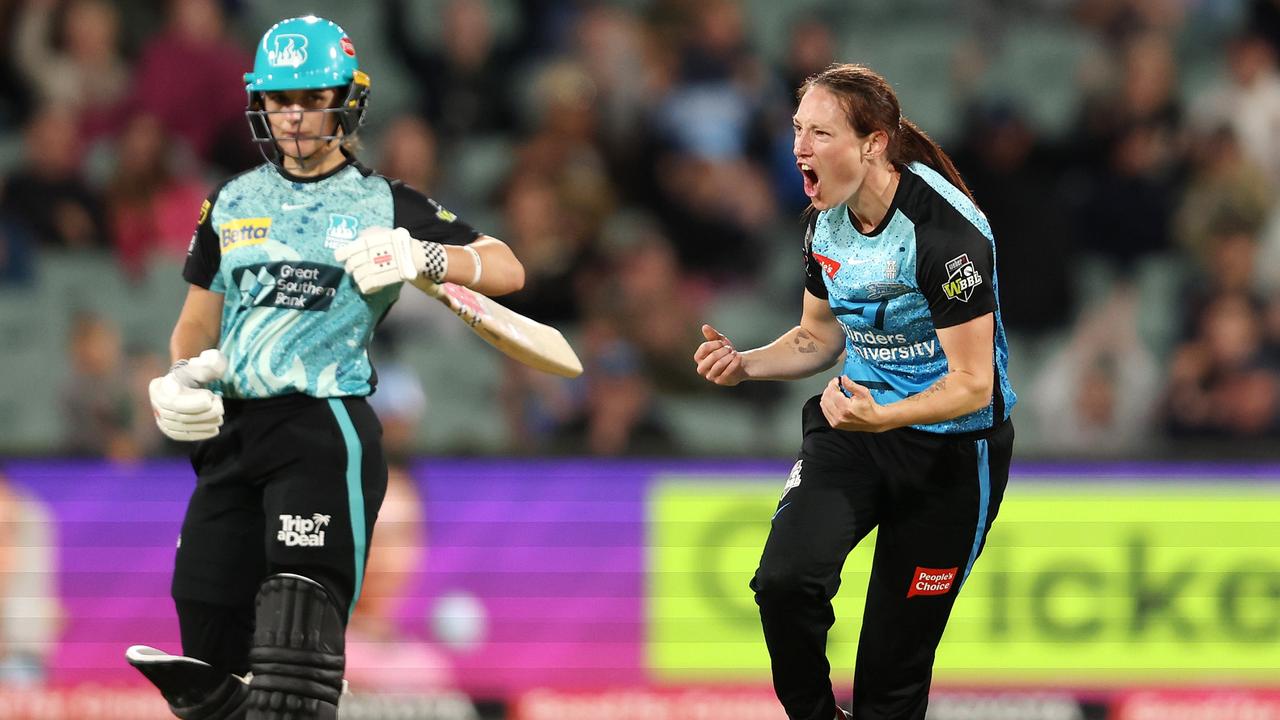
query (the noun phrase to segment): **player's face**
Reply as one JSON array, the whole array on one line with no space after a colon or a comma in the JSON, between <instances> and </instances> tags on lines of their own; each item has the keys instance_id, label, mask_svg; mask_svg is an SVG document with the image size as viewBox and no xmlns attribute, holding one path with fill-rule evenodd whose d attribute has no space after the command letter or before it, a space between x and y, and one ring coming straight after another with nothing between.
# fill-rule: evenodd
<instances>
[{"instance_id":1,"label":"player's face","mask_svg":"<svg viewBox=\"0 0 1280 720\"><path fill-rule=\"evenodd\" d=\"M825 210L846 202L861 186L868 168L862 151L866 138L858 136L849 123L843 105L835 94L821 86L813 86L802 98L793 120L794 137L793 152L804 181L804 189L812 204L817 210Z\"/></svg>"},{"instance_id":2,"label":"player's face","mask_svg":"<svg viewBox=\"0 0 1280 720\"><path fill-rule=\"evenodd\" d=\"M336 113L320 112L335 105L338 91L333 88L268 92L264 94L264 108L267 112L272 132L282 153L293 159L312 158L322 151L336 151L339 143L335 140L322 140L316 138L335 135L338 120Z\"/></svg>"}]
</instances>

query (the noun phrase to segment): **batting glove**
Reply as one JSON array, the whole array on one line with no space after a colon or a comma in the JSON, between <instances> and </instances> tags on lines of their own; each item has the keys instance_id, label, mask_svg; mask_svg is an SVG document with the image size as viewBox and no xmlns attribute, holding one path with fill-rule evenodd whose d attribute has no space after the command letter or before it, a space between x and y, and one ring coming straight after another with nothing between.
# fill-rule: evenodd
<instances>
[{"instance_id":1,"label":"batting glove","mask_svg":"<svg viewBox=\"0 0 1280 720\"><path fill-rule=\"evenodd\" d=\"M362 293L367 295L391 285L423 277L436 283L442 283L448 268L448 259L444 248L440 243L413 238L405 228L370 228L361 232L356 240L335 250L335 259L343 263Z\"/></svg>"},{"instance_id":2,"label":"batting glove","mask_svg":"<svg viewBox=\"0 0 1280 720\"><path fill-rule=\"evenodd\" d=\"M218 349L208 349L195 358L177 361L166 376L153 379L149 385L149 394L158 427L165 436L178 441L193 441L209 439L217 435L222 424L224 412L222 398L204 387L208 383L221 378L229 366L225 357Z\"/></svg>"}]
</instances>

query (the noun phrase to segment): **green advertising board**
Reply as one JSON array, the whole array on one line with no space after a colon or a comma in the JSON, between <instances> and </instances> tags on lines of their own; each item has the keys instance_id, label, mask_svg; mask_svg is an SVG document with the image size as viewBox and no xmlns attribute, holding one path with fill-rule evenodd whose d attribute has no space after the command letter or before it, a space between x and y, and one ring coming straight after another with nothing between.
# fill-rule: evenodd
<instances>
[{"instance_id":1,"label":"green advertising board","mask_svg":"<svg viewBox=\"0 0 1280 720\"><path fill-rule=\"evenodd\" d=\"M1135 682L1200 681L1273 682L1280 677L1280 486L1209 481L1173 484L1134 479L1084 483L1018 482L1014 477L984 551L957 602L936 660L936 680L946 682L1130 684ZM669 477L654 485L648 504L647 665L654 678L669 681L734 681L767 679L769 666L749 583L756 566L782 484L775 477L766 482L717 481L704 477ZM850 677L875 534L870 535L848 558L835 604L837 622L828 642L835 678Z\"/></svg>"}]
</instances>

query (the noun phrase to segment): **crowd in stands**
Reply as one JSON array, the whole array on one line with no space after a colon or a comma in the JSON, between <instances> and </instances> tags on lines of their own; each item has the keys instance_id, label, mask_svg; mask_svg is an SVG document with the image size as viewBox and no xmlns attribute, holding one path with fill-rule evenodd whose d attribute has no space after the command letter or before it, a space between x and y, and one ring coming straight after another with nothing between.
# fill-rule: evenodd
<instances>
[{"instance_id":1,"label":"crowd in stands","mask_svg":"<svg viewBox=\"0 0 1280 720\"><path fill-rule=\"evenodd\" d=\"M360 6L378 35L354 40L380 52L363 159L380 172L403 179L512 246L528 270L527 286L506 304L535 318L572 329L588 374L570 383L508 365L493 407L504 416L512 452L590 454L679 453L685 448L662 414L661 397L739 397L742 412L780 401L768 388L725 391L700 384L690 361L706 312L725 294L757 293L800 316L803 191L791 154L791 115L800 81L834 61L865 61L840 33L858 14L845 3L806 3L779 28L781 53L765 54L754 41L762 31L745 0L527 0L509 3L501 32L494 0L383 0ZM991 222L999 248L1000 295L1023 405L1015 416L1048 455L1144 455L1170 442L1229 441L1248 451L1280 435L1280 0L1199 3L1182 0L1039 0L1019 9L988 0L955 5L956 36L990 32L989 43L958 42L949 67L958 132L940 137ZM246 132L242 73L249 68L257 21L242 2L210 0L0 0L0 135L22 140L0 171L0 284L33 283L39 256L97 249L111 252L125 277L141 278L154 257L182 258L203 196L220 180L261 161ZM66 450L128 458L162 451L145 412L128 394L159 359L125 354L107 318L87 316L74 323L68 412L99 424L67 434ZM1064 133L1039 128L1022 97L993 91L975 80L998 55L1000 32L1017 32L1019 13L1052 15L1094 41L1077 66L1062 73L1077 99ZM1190 84L1187 36L1194 27L1209 49L1194 56L1204 80ZM401 97L380 95L378 70L403 77ZM403 334L412 321L392 316L389 330ZM1205 24L1220 30L1206 42Z\"/></svg>"}]
</instances>

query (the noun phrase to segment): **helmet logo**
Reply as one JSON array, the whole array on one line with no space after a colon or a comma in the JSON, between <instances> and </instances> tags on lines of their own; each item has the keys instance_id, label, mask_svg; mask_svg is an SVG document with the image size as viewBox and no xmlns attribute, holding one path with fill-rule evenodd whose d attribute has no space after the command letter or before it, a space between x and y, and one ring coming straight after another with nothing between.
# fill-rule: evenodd
<instances>
[{"instance_id":1,"label":"helmet logo","mask_svg":"<svg viewBox=\"0 0 1280 720\"><path fill-rule=\"evenodd\" d=\"M274 37L274 49L268 51L268 61L274 67L289 67L298 68L307 61L307 38L299 34L281 34Z\"/></svg>"},{"instance_id":2,"label":"helmet logo","mask_svg":"<svg viewBox=\"0 0 1280 720\"><path fill-rule=\"evenodd\" d=\"M340 41L341 48L345 54L351 57L355 57L357 55L353 44L349 37L344 36Z\"/></svg>"}]
</instances>

